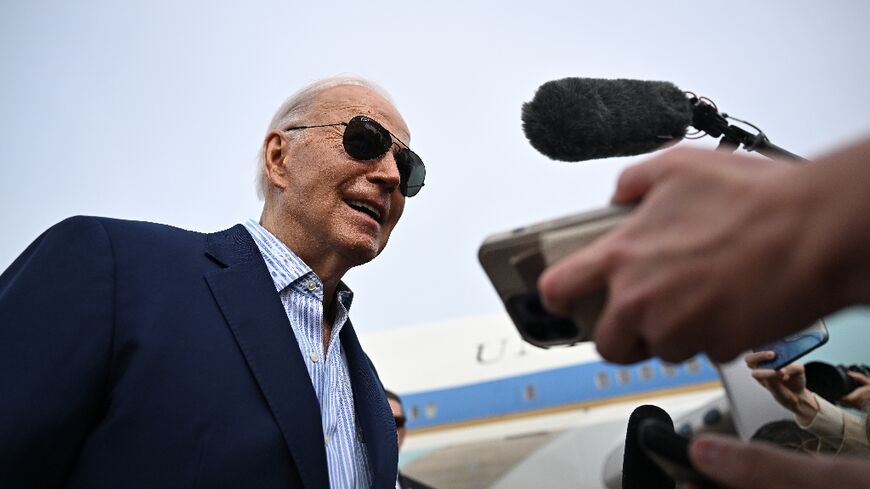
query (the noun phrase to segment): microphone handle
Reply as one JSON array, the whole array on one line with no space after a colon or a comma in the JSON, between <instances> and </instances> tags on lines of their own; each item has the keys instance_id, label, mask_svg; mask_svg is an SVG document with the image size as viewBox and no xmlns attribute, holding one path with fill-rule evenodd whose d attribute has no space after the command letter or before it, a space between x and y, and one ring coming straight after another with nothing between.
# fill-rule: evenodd
<instances>
[{"instance_id":1,"label":"microphone handle","mask_svg":"<svg viewBox=\"0 0 870 489\"><path fill-rule=\"evenodd\" d=\"M720 140L720 148L734 151L741 143L746 151L755 151L771 159L786 159L798 162L805 162L809 160L786 150L774 144L762 133L755 135L739 127L732 125L728 125L723 131L722 137Z\"/></svg>"},{"instance_id":2,"label":"microphone handle","mask_svg":"<svg viewBox=\"0 0 870 489\"><path fill-rule=\"evenodd\" d=\"M771 159L787 159L797 161L807 161L805 158L790 152L771 143L764 133L756 127L752 126L759 130L759 134L753 134L740 127L729 124L725 116L719 113L717 108L713 105L701 102L696 98L692 98L691 102L693 106L693 115L691 125L697 129L704 132L713 137L720 137L719 149L733 151L742 144L746 151L755 151Z\"/></svg>"},{"instance_id":3,"label":"microphone handle","mask_svg":"<svg viewBox=\"0 0 870 489\"><path fill-rule=\"evenodd\" d=\"M759 153L772 159L781 159L783 158L793 160L797 162L807 162L808 160L771 143L766 137L763 137L763 141L753 148L749 147L745 148L749 151L756 151Z\"/></svg>"}]
</instances>

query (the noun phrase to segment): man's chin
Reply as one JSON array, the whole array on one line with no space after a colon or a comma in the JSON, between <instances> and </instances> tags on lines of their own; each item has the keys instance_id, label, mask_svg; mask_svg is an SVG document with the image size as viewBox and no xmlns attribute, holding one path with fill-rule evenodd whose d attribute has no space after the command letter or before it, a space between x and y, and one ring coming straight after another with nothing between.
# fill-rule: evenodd
<instances>
[{"instance_id":1,"label":"man's chin","mask_svg":"<svg viewBox=\"0 0 870 489\"><path fill-rule=\"evenodd\" d=\"M346 255L352 263L352 266L357 266L369 262L379 255L383 248L381 247L380 243L372 239L357 239L350 242L346 248Z\"/></svg>"}]
</instances>

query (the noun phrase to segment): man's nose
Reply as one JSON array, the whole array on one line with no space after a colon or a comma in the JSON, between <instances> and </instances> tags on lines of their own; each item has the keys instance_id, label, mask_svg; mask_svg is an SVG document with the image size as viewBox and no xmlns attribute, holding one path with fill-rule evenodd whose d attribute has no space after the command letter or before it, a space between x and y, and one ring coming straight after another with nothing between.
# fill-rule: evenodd
<instances>
[{"instance_id":1,"label":"man's nose","mask_svg":"<svg viewBox=\"0 0 870 489\"><path fill-rule=\"evenodd\" d=\"M401 178L398 168L394 153L390 151L382 157L371 161L372 167L367 176L368 180L379 185L386 187L390 192L399 186Z\"/></svg>"}]
</instances>

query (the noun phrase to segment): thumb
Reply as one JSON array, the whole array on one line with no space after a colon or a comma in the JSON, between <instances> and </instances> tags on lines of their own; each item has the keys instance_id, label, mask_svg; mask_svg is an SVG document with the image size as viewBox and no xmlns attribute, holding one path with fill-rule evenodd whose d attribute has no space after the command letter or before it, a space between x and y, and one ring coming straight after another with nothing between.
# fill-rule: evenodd
<instances>
[{"instance_id":1,"label":"thumb","mask_svg":"<svg viewBox=\"0 0 870 489\"><path fill-rule=\"evenodd\" d=\"M699 436L690 447L689 455L696 468L708 477L733 489L747 489L754 488L777 489L866 488L870 477L870 462L865 458L810 455L786 451L764 443L749 443L722 436Z\"/></svg>"},{"instance_id":2,"label":"thumb","mask_svg":"<svg viewBox=\"0 0 870 489\"><path fill-rule=\"evenodd\" d=\"M841 402L857 407L861 407L862 401L864 400L864 396L870 391L870 387L865 386L855 389L841 398Z\"/></svg>"},{"instance_id":3,"label":"thumb","mask_svg":"<svg viewBox=\"0 0 870 489\"><path fill-rule=\"evenodd\" d=\"M734 438L719 436L700 436L690 445L690 457L696 468L711 479L719 482L730 488L739 489L759 488L776 489L814 487L806 482L815 480L805 472L807 462L811 460L810 456L788 452L763 443L747 443Z\"/></svg>"}]
</instances>

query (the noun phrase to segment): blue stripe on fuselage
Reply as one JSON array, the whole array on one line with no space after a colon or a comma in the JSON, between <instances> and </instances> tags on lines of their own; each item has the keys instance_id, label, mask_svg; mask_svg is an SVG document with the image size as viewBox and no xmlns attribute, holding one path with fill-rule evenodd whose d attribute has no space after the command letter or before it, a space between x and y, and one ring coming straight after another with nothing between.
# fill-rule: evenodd
<instances>
[{"instance_id":1,"label":"blue stripe on fuselage","mask_svg":"<svg viewBox=\"0 0 870 489\"><path fill-rule=\"evenodd\" d=\"M601 361L591 362L477 383L402 395L409 429L423 428L500 416L505 416L562 406L709 382L719 380L718 373L706 357L701 355L680 364L667 364L657 360L651 360L627 366Z\"/></svg>"}]
</instances>

